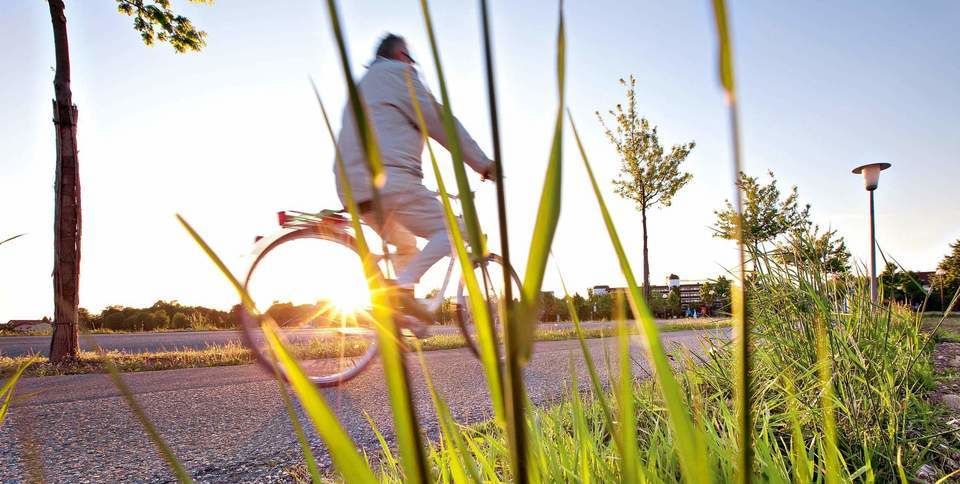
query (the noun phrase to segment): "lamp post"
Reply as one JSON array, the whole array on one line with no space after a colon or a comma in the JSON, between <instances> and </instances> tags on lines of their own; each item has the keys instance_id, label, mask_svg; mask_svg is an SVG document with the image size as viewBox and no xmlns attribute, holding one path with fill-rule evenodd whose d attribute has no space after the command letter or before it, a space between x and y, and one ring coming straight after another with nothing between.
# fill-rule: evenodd
<instances>
[{"instance_id":1,"label":"lamp post","mask_svg":"<svg viewBox=\"0 0 960 484\"><path fill-rule=\"evenodd\" d=\"M872 302L876 303L878 291L877 289L876 258L875 225L874 218L874 191L877 189L880 172L891 167L891 163L873 163L856 167L851 172L855 174L862 174L864 178L865 188L869 193L870 237L870 260L871 270L870 275L871 279L870 292Z\"/></svg>"}]
</instances>

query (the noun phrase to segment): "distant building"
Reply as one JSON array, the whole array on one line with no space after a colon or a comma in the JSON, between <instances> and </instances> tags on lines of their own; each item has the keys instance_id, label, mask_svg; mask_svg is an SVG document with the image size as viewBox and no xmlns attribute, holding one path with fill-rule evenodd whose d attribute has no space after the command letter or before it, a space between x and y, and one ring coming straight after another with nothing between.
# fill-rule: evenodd
<instances>
[{"instance_id":1,"label":"distant building","mask_svg":"<svg viewBox=\"0 0 960 484\"><path fill-rule=\"evenodd\" d=\"M651 297L659 297L664 298L668 297L671 290L675 288L679 291L681 307L684 309L691 307L696 308L703 304L700 294L700 288L703 281L683 281L675 274L670 274L666 281L667 285L652 285L650 289Z\"/></svg>"},{"instance_id":2,"label":"distant building","mask_svg":"<svg viewBox=\"0 0 960 484\"><path fill-rule=\"evenodd\" d=\"M592 287L592 293L598 296L602 296L606 295L610 293L610 286L604 285L597 285Z\"/></svg>"},{"instance_id":3,"label":"distant building","mask_svg":"<svg viewBox=\"0 0 960 484\"><path fill-rule=\"evenodd\" d=\"M47 318L40 320L9 320L3 328L21 332L48 332L52 330L52 326Z\"/></svg>"}]
</instances>

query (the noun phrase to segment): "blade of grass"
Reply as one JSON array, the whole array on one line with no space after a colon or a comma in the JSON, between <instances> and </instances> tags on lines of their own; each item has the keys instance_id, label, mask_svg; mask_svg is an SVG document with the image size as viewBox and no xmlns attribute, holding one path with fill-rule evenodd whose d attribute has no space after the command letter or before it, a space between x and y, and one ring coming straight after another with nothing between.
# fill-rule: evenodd
<instances>
[{"instance_id":1,"label":"blade of grass","mask_svg":"<svg viewBox=\"0 0 960 484\"><path fill-rule=\"evenodd\" d=\"M400 345L400 332L395 323L393 311L393 294L385 285L375 261L363 243L358 245L364 265L373 305L373 316L376 323L382 363L392 410L399 451L405 474L405 478L414 482L426 482L429 478L429 471L406 368ZM372 199L376 216L382 225L384 217L378 189L386 181L373 128L365 114L363 101L353 80L345 42L339 17L334 0L327 0L328 13L340 54L342 68L359 132L368 134L362 140L370 171ZM348 200L348 206L358 240L362 239L362 232L359 228L360 214L354 201ZM342 157L338 153L336 160L338 171L345 174ZM343 185L350 185L349 179L342 175ZM384 256L390 256L383 241ZM333 139L334 148L338 150L335 139ZM326 115L325 120L332 135Z\"/></svg>"},{"instance_id":2,"label":"blade of grass","mask_svg":"<svg viewBox=\"0 0 960 484\"><path fill-rule=\"evenodd\" d=\"M630 358L629 335L627 329L623 296L622 292L616 292L615 305L619 362L619 377L617 391L619 407L619 418L618 433L621 444L622 461L621 468L621 482L628 483L636 483L638 478L638 471L637 467L639 451L637 440L637 428L634 395L633 390L634 383L631 368L632 362Z\"/></svg>"},{"instance_id":3,"label":"blade of grass","mask_svg":"<svg viewBox=\"0 0 960 484\"><path fill-rule=\"evenodd\" d=\"M1 426L6 417L8 409L13 397L16 384L17 384L25 370L36 360L34 359L30 359L19 365L17 369L4 383L0 391L0 398L4 402L0 406L0 424Z\"/></svg>"},{"instance_id":4,"label":"blade of grass","mask_svg":"<svg viewBox=\"0 0 960 484\"><path fill-rule=\"evenodd\" d=\"M25 235L26 234L18 234L13 236L12 236L0 241L0 245L2 245Z\"/></svg>"},{"instance_id":5,"label":"blade of grass","mask_svg":"<svg viewBox=\"0 0 960 484\"><path fill-rule=\"evenodd\" d=\"M481 361L483 365L496 419L501 425L505 424L504 398L497 343L488 304L483 298L484 293L481 289L474 270L474 264L467 252L459 222L456 217L432 147L427 138L426 125L418 99L415 93L410 73L406 72L406 79L408 90L417 118L420 135L427 147L440 194L447 226L451 234L453 248L461 268L466 286L471 313L475 319L480 343Z\"/></svg>"},{"instance_id":6,"label":"blade of grass","mask_svg":"<svg viewBox=\"0 0 960 484\"><path fill-rule=\"evenodd\" d=\"M146 432L148 436L163 458L172 469L178 481L182 483L193 483L192 479L160 434L125 382L116 367L103 351L99 350L105 366L112 381L131 410Z\"/></svg>"},{"instance_id":7,"label":"blade of grass","mask_svg":"<svg viewBox=\"0 0 960 484\"><path fill-rule=\"evenodd\" d=\"M794 389L793 378L784 373L781 378L787 399L787 411L790 423L791 433L791 450L790 454L792 470L793 470L794 482L811 482L812 479L809 458L806 451L806 447L799 417L799 404L797 401Z\"/></svg>"},{"instance_id":8,"label":"blade of grass","mask_svg":"<svg viewBox=\"0 0 960 484\"><path fill-rule=\"evenodd\" d=\"M284 407L289 417L296 437L301 448L308 471L314 484L320 484L322 480L316 460L311 448L296 411L293 405L286 387L286 383L278 370L274 367L274 375L278 384L279 390Z\"/></svg>"},{"instance_id":9,"label":"blade of grass","mask_svg":"<svg viewBox=\"0 0 960 484\"><path fill-rule=\"evenodd\" d=\"M661 392L668 411L668 421L673 434L674 442L683 477L687 482L698 483L712 482L706 463L706 448L701 435L695 431L682 394L675 378L660 338L658 329L650 311L642 297L623 247L601 193L571 115L568 109L568 116L575 139L601 212L602 217L613 247L617 255L621 270L628 284L628 301L640 332L645 336L648 347L647 355L654 370L654 375Z\"/></svg>"},{"instance_id":10,"label":"blade of grass","mask_svg":"<svg viewBox=\"0 0 960 484\"><path fill-rule=\"evenodd\" d=\"M376 478L350 437L338 421L336 415L293 357L280 340L274 324L263 324L264 336L279 366L284 372L318 433L326 443L335 466L343 476L353 482L377 482Z\"/></svg>"},{"instance_id":11,"label":"blade of grass","mask_svg":"<svg viewBox=\"0 0 960 484\"><path fill-rule=\"evenodd\" d=\"M364 102L358 89L353 81L349 58L347 52L346 43L334 0L326 0L331 23L337 45L346 85L348 89L349 101L361 144L364 148L371 177L375 187L382 187L386 180L386 176L374 131L368 121Z\"/></svg>"},{"instance_id":12,"label":"blade of grass","mask_svg":"<svg viewBox=\"0 0 960 484\"><path fill-rule=\"evenodd\" d=\"M821 317L817 317L815 323L817 351L818 375L821 388L820 402L823 421L823 438L824 458L826 471L824 477L828 484L840 483L840 459L839 450L837 446L833 383L832 376L832 359L826 327L826 323Z\"/></svg>"},{"instance_id":13,"label":"blade of grass","mask_svg":"<svg viewBox=\"0 0 960 484\"><path fill-rule=\"evenodd\" d=\"M607 428L612 430L614 428L611 408L604 390L591 353L586 342L580 319L572 298L569 293L562 274L558 267L557 271L561 282L561 287L564 292L564 298L575 329L575 333L581 349L590 379L594 397L600 405L604 421ZM615 445L617 445L622 459L623 457L621 443L618 439L614 439Z\"/></svg>"},{"instance_id":14,"label":"blade of grass","mask_svg":"<svg viewBox=\"0 0 960 484\"><path fill-rule=\"evenodd\" d=\"M482 258L486 255L486 248L475 206L474 198L465 169L460 138L455 125L453 113L448 93L444 75L427 0L420 0L421 9L437 74L441 97L442 106L435 106L442 121L447 138L459 194L464 223L466 227L471 249L475 257Z\"/></svg>"},{"instance_id":15,"label":"blade of grass","mask_svg":"<svg viewBox=\"0 0 960 484\"><path fill-rule=\"evenodd\" d=\"M517 344L517 356L524 365L530 356L536 321L536 309L550 251L560 215L562 190L562 138L563 114L565 103L565 33L562 1L560 7L556 43L557 49L556 66L556 74L558 86L558 105L555 118L554 130L550 153L535 224L531 240L523 286L524 314L521 320L514 326Z\"/></svg>"},{"instance_id":16,"label":"blade of grass","mask_svg":"<svg viewBox=\"0 0 960 484\"><path fill-rule=\"evenodd\" d=\"M343 428L332 411L297 364L279 341L272 323L268 321L262 325L265 337L270 345L278 363L293 386L316 430L327 444L336 467L345 476L349 475L361 482L376 482L372 472ZM245 308L253 314L258 314L255 305L245 289L213 250L183 217L177 214L177 218L191 236L231 283L240 296Z\"/></svg>"},{"instance_id":17,"label":"blade of grass","mask_svg":"<svg viewBox=\"0 0 960 484\"><path fill-rule=\"evenodd\" d=\"M751 415L750 372L749 341L750 335L749 320L746 310L744 288L746 281L745 268L746 264L743 234L743 204L741 191L737 183L742 167L740 155L740 142L738 112L736 100L732 49L725 0L712 0L718 43L718 68L721 84L724 89L729 110L731 130L731 144L733 152L732 171L735 190L734 197L734 205L737 215L737 222L734 227L738 250L739 284L732 285L732 304L735 352L734 364L735 384L734 390L739 432L738 481L746 483L751 482L753 469L752 441L753 425Z\"/></svg>"},{"instance_id":18,"label":"blade of grass","mask_svg":"<svg viewBox=\"0 0 960 484\"><path fill-rule=\"evenodd\" d=\"M468 461L468 453L449 408L444 399L440 396L435 387L425 359L418 342L416 351L428 390L434 405L443 438L449 443L449 453L454 464L451 474L455 483L481 482L478 472L472 463Z\"/></svg>"}]
</instances>

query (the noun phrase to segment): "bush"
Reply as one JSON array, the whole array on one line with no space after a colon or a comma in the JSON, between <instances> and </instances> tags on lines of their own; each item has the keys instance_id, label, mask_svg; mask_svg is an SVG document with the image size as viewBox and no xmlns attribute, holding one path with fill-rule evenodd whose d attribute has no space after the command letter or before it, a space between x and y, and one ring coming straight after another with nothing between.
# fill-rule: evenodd
<instances>
[{"instance_id":1,"label":"bush","mask_svg":"<svg viewBox=\"0 0 960 484\"><path fill-rule=\"evenodd\" d=\"M176 312L171 320L170 329L185 329L191 327L193 321L188 316L181 312Z\"/></svg>"}]
</instances>

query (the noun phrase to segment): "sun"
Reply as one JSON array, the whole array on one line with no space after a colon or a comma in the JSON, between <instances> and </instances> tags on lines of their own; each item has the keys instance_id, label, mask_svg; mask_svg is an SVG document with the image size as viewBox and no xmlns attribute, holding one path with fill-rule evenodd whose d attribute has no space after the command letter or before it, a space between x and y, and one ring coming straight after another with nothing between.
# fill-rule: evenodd
<instances>
[{"instance_id":1,"label":"sun","mask_svg":"<svg viewBox=\"0 0 960 484\"><path fill-rule=\"evenodd\" d=\"M344 315L356 314L362 311L367 311L371 306L371 301L368 288L364 285L352 285L344 284L331 291L330 297L330 301L334 310L338 313Z\"/></svg>"}]
</instances>

